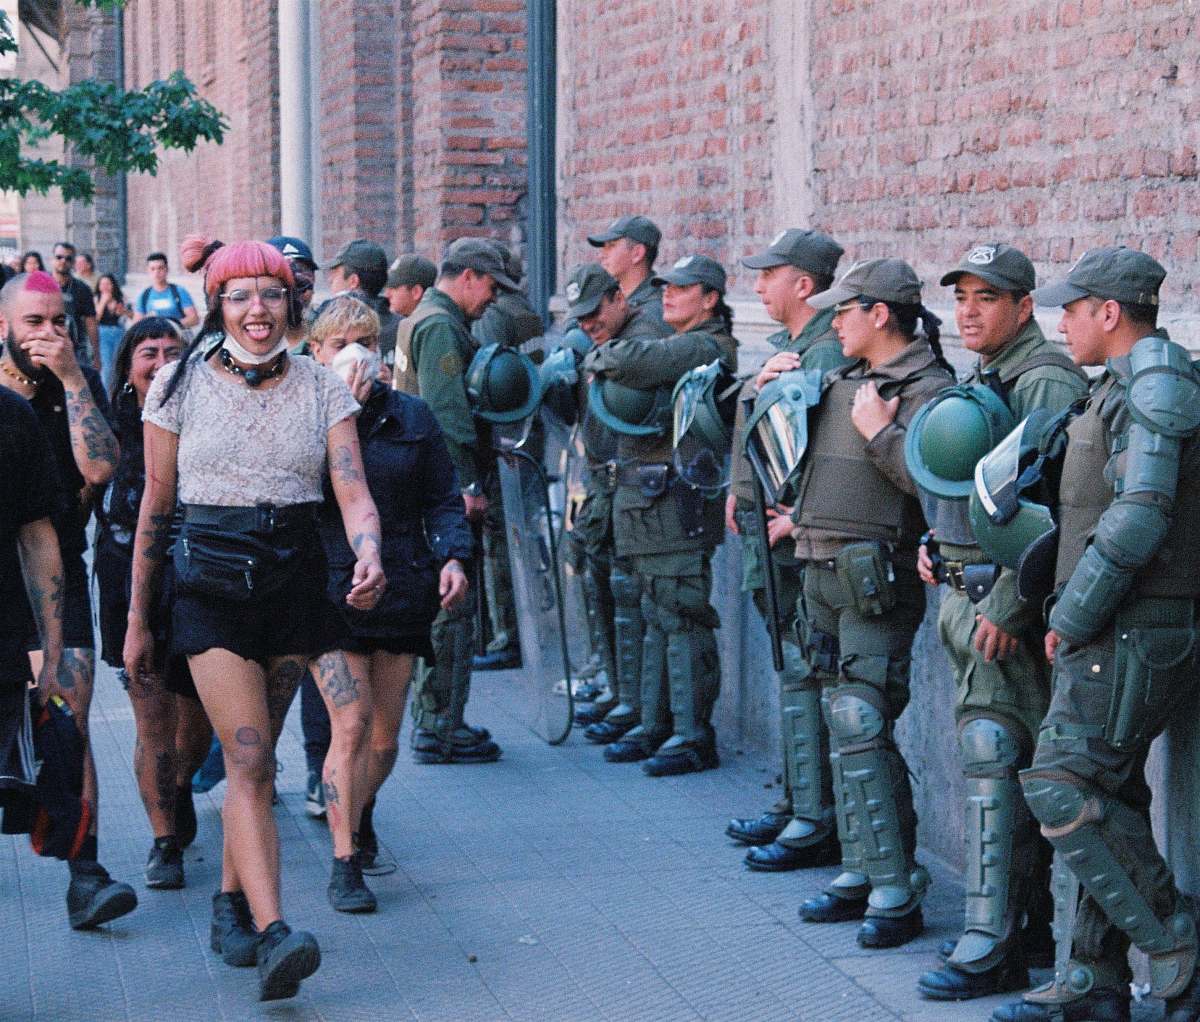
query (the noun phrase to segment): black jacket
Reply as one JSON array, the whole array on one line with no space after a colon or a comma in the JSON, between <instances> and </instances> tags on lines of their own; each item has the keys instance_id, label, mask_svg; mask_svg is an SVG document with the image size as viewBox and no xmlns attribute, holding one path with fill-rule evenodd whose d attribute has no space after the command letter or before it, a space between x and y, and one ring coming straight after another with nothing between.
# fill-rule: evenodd
<instances>
[{"instance_id":1,"label":"black jacket","mask_svg":"<svg viewBox=\"0 0 1200 1022\"><path fill-rule=\"evenodd\" d=\"M329 565L328 598L344 613L354 632L367 636L420 633L428 629L439 608L438 575L445 561L458 558L469 571L473 543L456 475L441 432L427 404L422 399L376 384L356 422L368 486L379 512L382 538L382 564L388 587L376 608L363 613L345 605L356 557L347 540L339 508L327 478L319 531Z\"/></svg>"}]
</instances>

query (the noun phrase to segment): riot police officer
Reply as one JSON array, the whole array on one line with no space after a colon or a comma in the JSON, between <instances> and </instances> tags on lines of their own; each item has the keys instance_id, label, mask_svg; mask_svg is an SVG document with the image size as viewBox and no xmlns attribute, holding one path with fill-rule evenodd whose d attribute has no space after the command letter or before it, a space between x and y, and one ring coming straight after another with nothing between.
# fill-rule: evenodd
<instances>
[{"instance_id":1,"label":"riot police officer","mask_svg":"<svg viewBox=\"0 0 1200 1022\"><path fill-rule=\"evenodd\" d=\"M489 506L483 483L495 465L486 431L478 427L463 376L475 353L468 325L494 300L497 289L512 290L518 285L506 275L501 257L491 243L483 239L465 238L451 243L434 287L427 289L415 311L402 322L397 337L394 386L425 398L444 434L462 489L468 520L481 524ZM469 693L474 627L469 600L439 613L431 631L437 661L418 670L414 685L414 759L428 763L491 762L501 754L485 729L467 725L463 716Z\"/></svg>"},{"instance_id":2,"label":"riot police officer","mask_svg":"<svg viewBox=\"0 0 1200 1022\"><path fill-rule=\"evenodd\" d=\"M774 608L769 605L751 466L744 452L747 412L754 409L758 383L752 376L739 394L734 438L731 490L726 503L726 527L742 536L742 591L751 593L755 606L770 629L768 615L775 614L785 669L779 672L781 741L783 747L785 796L758 818L731 820L725 834L750 847L745 857L746 866L756 871L781 871L839 862L828 751L828 733L821 716L820 688L800 650L795 630L795 612L802 585L801 570L790 549L790 506L766 508L777 590ZM832 327L833 311L813 309L807 299L831 287L843 248L829 236L814 230L791 229L780 232L765 250L741 261L745 267L758 271L755 289L770 316L784 327L766 340L776 352L767 362L772 373L812 370L822 373L847 363Z\"/></svg>"},{"instance_id":3,"label":"riot police officer","mask_svg":"<svg viewBox=\"0 0 1200 1022\"><path fill-rule=\"evenodd\" d=\"M946 389L920 411L908 430L908 468L921 492L936 542L922 548L918 571L926 584L946 583L937 617L940 636L957 678L955 716L967 790L966 821L967 862L966 927L961 939L950 944L945 967L921 975L917 987L927 998L959 1001L1028 985L1027 965L1047 966L1051 956L1045 850L1020 793L1017 771L1031 761L1034 738L1049 701L1049 681L1042 650L1041 603L1019 595L1015 570L1000 568L981 551L966 514L976 461L1002 440L1018 422L1037 410L1058 414L1086 393L1086 376L1043 335L1033 316L1034 266L1021 251L999 242L974 245L940 283L954 288L956 321L965 347L980 359L963 385Z\"/></svg>"},{"instance_id":4,"label":"riot police officer","mask_svg":"<svg viewBox=\"0 0 1200 1022\"><path fill-rule=\"evenodd\" d=\"M587 463L586 494L573 521L571 537L584 554L583 575L593 647L599 651L615 700L594 704L585 732L586 739L603 745L619 739L639 722L643 630L640 583L629 558L614 555L612 507L616 487L618 435L585 403L580 430ZM652 315L635 310L629 304L617 281L596 262L577 266L567 283L568 319L575 319L596 347L631 340L649 340L667 336L671 329Z\"/></svg>"},{"instance_id":5,"label":"riot police officer","mask_svg":"<svg viewBox=\"0 0 1200 1022\"><path fill-rule=\"evenodd\" d=\"M627 215L615 219L605 231L588 237L589 244L601 250L599 261L603 268L617 280L630 307L662 320L663 316L663 303L661 278L655 276L653 270L661 240L661 232L653 221L642 215Z\"/></svg>"},{"instance_id":6,"label":"riot police officer","mask_svg":"<svg viewBox=\"0 0 1200 1022\"><path fill-rule=\"evenodd\" d=\"M1078 365L1104 366L1081 411L1066 427L1059 493L1059 536L1054 568L1055 596L1043 647L1053 666L1051 699L1030 767L1019 775L1026 800L1056 852L1061 854L1084 889L1074 919L1071 961L1050 983L993 1016L1009 1020L1047 1017L1054 1007L1068 1020L1130 1018L1128 947L1131 942L1148 955L1151 994L1166 999L1168 1022L1200 1020L1200 981L1196 976L1197 936L1194 905L1178 890L1150 832L1144 765L1149 745L1175 712L1194 713L1197 693L1195 609L1200 582L1195 566L1200 544L1200 379L1185 350L1155 326L1164 268L1145 254L1121 246L1086 251L1063 281L1033 292L1035 302L1063 308L1059 329ZM989 539L1003 555L1005 515L1021 510L985 475L972 497L972 520L981 506L997 529ZM1053 449L1053 423L1037 449ZM1009 518L1023 532L1020 512Z\"/></svg>"},{"instance_id":7,"label":"riot police officer","mask_svg":"<svg viewBox=\"0 0 1200 1022\"><path fill-rule=\"evenodd\" d=\"M732 315L723 300L727 278L722 265L703 255L685 256L655 280L664 286L664 318L677 332L664 339L627 339L601 346L588 355L584 365L600 377L591 392L596 408L606 407L610 422L622 430L613 517L616 555L630 559L641 586L641 608L644 621L640 724L604 750L609 762L645 761L642 768L651 775L681 774L718 766L715 735L709 720L719 692L720 668L715 636L720 619L711 604L711 555L722 536L720 496L692 485L675 464L668 426L672 388L689 370L716 362L730 378L736 370L736 342L731 333ZM624 409L641 403L644 421L624 426L614 413L619 402Z\"/></svg>"},{"instance_id":8,"label":"riot police officer","mask_svg":"<svg viewBox=\"0 0 1200 1022\"><path fill-rule=\"evenodd\" d=\"M828 373L798 480L793 534L804 575L800 612L807 660L824 689L843 871L824 892L802 903L800 917L814 923L864 918L857 940L863 947L892 947L908 942L924 929L920 905L929 881L926 871L915 862L916 819L906 765L894 741L894 724L907 703L912 640L924 614L925 596L915 569L918 540L925 525L903 455L905 428L922 404L954 378L938 347L937 320L921 304L921 285L910 265L898 259L876 259L855 263L832 289L809 299L814 308L834 308L834 328L851 365Z\"/></svg>"}]
</instances>

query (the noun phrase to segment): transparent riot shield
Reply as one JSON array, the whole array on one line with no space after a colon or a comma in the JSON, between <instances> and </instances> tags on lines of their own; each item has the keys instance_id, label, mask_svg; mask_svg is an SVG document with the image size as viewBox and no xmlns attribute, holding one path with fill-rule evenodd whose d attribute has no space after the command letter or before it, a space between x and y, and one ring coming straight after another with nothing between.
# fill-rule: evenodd
<instances>
[{"instance_id":1,"label":"transparent riot shield","mask_svg":"<svg viewBox=\"0 0 1200 1022\"><path fill-rule=\"evenodd\" d=\"M498 452L498 466L523 666L512 674L520 691L513 707L529 728L552 745L565 741L572 726L574 707L569 688L565 698L554 691L559 680L572 677L563 599L564 590L559 545L562 513L553 509L547 477L538 460L520 447L501 442Z\"/></svg>"}]
</instances>

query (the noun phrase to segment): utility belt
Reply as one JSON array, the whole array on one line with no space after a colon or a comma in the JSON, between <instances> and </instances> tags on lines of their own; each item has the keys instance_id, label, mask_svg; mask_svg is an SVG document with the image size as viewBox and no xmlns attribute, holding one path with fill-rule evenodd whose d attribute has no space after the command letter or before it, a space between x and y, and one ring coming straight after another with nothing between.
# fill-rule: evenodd
<instances>
[{"instance_id":1,"label":"utility belt","mask_svg":"<svg viewBox=\"0 0 1200 1022\"><path fill-rule=\"evenodd\" d=\"M684 539L690 541L698 539L713 531L711 523L706 523L706 514L712 499L705 490L690 485L682 479L671 464L651 462L647 463L634 461L617 463L616 476L619 485L637 488L644 498L655 499L669 493L673 500L677 516L678 525ZM720 536L715 534L712 539L713 543L719 542Z\"/></svg>"},{"instance_id":2,"label":"utility belt","mask_svg":"<svg viewBox=\"0 0 1200 1022\"><path fill-rule=\"evenodd\" d=\"M172 554L178 593L240 602L274 594L298 582L298 571L310 565L314 556L320 556L320 546L315 532L319 503L309 503L281 508L266 504L250 507L229 507L206 505L181 505L183 524Z\"/></svg>"},{"instance_id":3,"label":"utility belt","mask_svg":"<svg viewBox=\"0 0 1200 1022\"><path fill-rule=\"evenodd\" d=\"M957 592L964 593L973 604L978 604L990 594L1000 573L1000 566L992 563L970 563L959 561L943 560L939 566L935 565L935 577L939 582L943 582Z\"/></svg>"}]
</instances>

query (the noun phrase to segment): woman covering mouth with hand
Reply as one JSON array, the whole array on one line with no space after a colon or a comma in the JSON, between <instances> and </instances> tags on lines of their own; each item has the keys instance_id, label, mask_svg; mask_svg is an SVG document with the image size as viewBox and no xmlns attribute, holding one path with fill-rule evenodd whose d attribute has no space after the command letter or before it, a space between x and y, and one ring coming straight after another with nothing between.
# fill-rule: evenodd
<instances>
[{"instance_id":1,"label":"woman covering mouth with hand","mask_svg":"<svg viewBox=\"0 0 1200 1022\"><path fill-rule=\"evenodd\" d=\"M300 315L292 272L284 256L267 244L248 240L226 246L195 235L185 240L181 255L189 271L204 269L209 311L199 333L173 370L157 373L145 400L146 489L140 509L124 660L132 684L153 667L150 626L177 497L183 522L172 552L175 576L170 653L187 658L198 692L223 746L229 787L222 812L225 829L222 888L214 898L212 942L228 964L258 965L261 1000L291 997L320 964L320 950L312 934L292 931L283 920L280 901L278 833L271 810L275 747L288 706L317 646L326 569L316 528L325 467L355 559L342 599L362 611L374 607L384 590L378 513L364 480L354 416L359 406L337 375L310 359L287 357L285 330Z\"/></svg>"}]
</instances>

